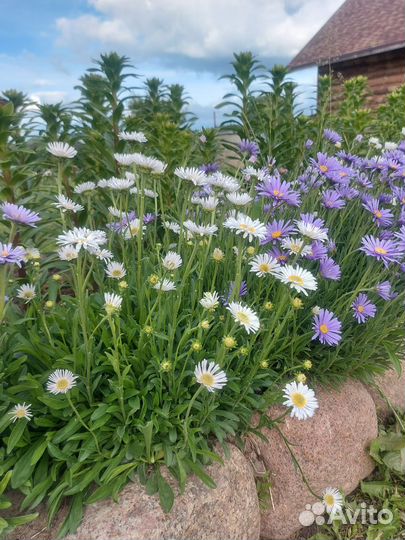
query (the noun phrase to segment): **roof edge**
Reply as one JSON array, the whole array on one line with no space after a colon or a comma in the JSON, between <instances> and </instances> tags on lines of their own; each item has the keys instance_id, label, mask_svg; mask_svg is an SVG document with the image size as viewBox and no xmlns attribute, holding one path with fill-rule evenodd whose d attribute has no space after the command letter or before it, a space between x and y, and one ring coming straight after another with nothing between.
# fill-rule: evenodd
<instances>
[{"instance_id":1,"label":"roof edge","mask_svg":"<svg viewBox=\"0 0 405 540\"><path fill-rule=\"evenodd\" d=\"M381 47L370 48L357 51L344 55L340 56L331 57L327 59L319 59L318 61L308 62L296 65L292 64L294 59L288 64L289 71L293 71L306 68L313 66L324 66L333 63L333 64L343 62L347 60L358 58L391 51L400 49L405 47L405 41L401 41L396 43Z\"/></svg>"}]
</instances>

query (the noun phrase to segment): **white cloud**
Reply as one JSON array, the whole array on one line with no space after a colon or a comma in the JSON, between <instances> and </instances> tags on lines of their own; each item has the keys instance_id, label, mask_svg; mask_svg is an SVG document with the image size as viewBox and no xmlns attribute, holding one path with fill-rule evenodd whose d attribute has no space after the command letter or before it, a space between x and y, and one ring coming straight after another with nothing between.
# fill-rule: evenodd
<instances>
[{"instance_id":1,"label":"white cloud","mask_svg":"<svg viewBox=\"0 0 405 540\"><path fill-rule=\"evenodd\" d=\"M79 51L103 47L121 47L127 54L143 60L154 56L179 55L193 59L228 58L233 51L251 50L263 57L291 57L302 47L341 4L342 0L153 0L88 0L98 15L83 15L76 18L62 18L57 20L60 45Z\"/></svg>"}]
</instances>

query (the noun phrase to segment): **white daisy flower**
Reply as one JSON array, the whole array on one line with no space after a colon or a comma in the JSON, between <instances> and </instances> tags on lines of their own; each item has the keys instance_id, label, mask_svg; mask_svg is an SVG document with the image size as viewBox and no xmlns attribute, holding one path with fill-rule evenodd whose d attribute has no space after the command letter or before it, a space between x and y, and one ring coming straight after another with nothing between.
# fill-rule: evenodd
<instances>
[{"instance_id":1,"label":"white daisy flower","mask_svg":"<svg viewBox=\"0 0 405 540\"><path fill-rule=\"evenodd\" d=\"M330 487L326 487L322 494L323 496L322 498L326 508L327 512L332 515L337 513L341 511L343 506L343 497L340 491L336 488Z\"/></svg>"},{"instance_id":2,"label":"white daisy flower","mask_svg":"<svg viewBox=\"0 0 405 540\"><path fill-rule=\"evenodd\" d=\"M134 184L134 180L133 179L125 178L119 178L113 177L108 180L108 187L115 190L125 190L130 188Z\"/></svg>"},{"instance_id":3,"label":"white daisy flower","mask_svg":"<svg viewBox=\"0 0 405 540\"><path fill-rule=\"evenodd\" d=\"M111 215L115 217L120 218L122 217L123 213L122 211L112 206L110 206L109 208L108 206L108 211Z\"/></svg>"},{"instance_id":4,"label":"white daisy flower","mask_svg":"<svg viewBox=\"0 0 405 540\"><path fill-rule=\"evenodd\" d=\"M317 282L314 276L308 271L298 266L287 265L280 268L276 275L276 277L286 284L290 285L290 287L298 291L303 293L304 295L308 295L307 289L313 291L317 289Z\"/></svg>"},{"instance_id":5,"label":"white daisy flower","mask_svg":"<svg viewBox=\"0 0 405 540\"><path fill-rule=\"evenodd\" d=\"M140 167L144 168L149 169L152 174L160 174L164 173L166 168L167 168L167 164L164 163L156 158L150 157L140 153L131 154L132 160L131 164L134 164Z\"/></svg>"},{"instance_id":6,"label":"white daisy flower","mask_svg":"<svg viewBox=\"0 0 405 540\"><path fill-rule=\"evenodd\" d=\"M292 237L288 237L283 239L282 239L281 243L283 248L291 254L304 256L309 254L313 251L310 245L306 245L304 240L300 238Z\"/></svg>"},{"instance_id":7,"label":"white daisy flower","mask_svg":"<svg viewBox=\"0 0 405 540\"><path fill-rule=\"evenodd\" d=\"M61 194L56 197L57 198L57 202L52 204L54 205L58 208L62 209L63 212L67 211L71 211L74 213L84 210L84 207L81 205L76 203L67 197Z\"/></svg>"},{"instance_id":8,"label":"white daisy flower","mask_svg":"<svg viewBox=\"0 0 405 540\"><path fill-rule=\"evenodd\" d=\"M96 258L100 260L109 262L113 257L113 256L112 252L106 249L98 249L96 250L90 250L91 253L96 256Z\"/></svg>"},{"instance_id":9,"label":"white daisy flower","mask_svg":"<svg viewBox=\"0 0 405 540\"><path fill-rule=\"evenodd\" d=\"M74 245L79 251L82 247L86 250L97 250L99 247L107 242L106 232L99 230L93 230L83 227L75 227L75 228L58 236L57 241L58 245Z\"/></svg>"},{"instance_id":10,"label":"white daisy flower","mask_svg":"<svg viewBox=\"0 0 405 540\"><path fill-rule=\"evenodd\" d=\"M179 224L175 222L171 221L165 221L164 220L163 225L165 228L174 232L177 234L180 234L181 228Z\"/></svg>"},{"instance_id":11,"label":"white daisy flower","mask_svg":"<svg viewBox=\"0 0 405 540\"><path fill-rule=\"evenodd\" d=\"M225 196L231 203L237 206L244 206L250 203L254 199L247 193L239 193L235 192L233 193L229 193Z\"/></svg>"},{"instance_id":12,"label":"white daisy flower","mask_svg":"<svg viewBox=\"0 0 405 540\"><path fill-rule=\"evenodd\" d=\"M219 305L219 296L218 294L215 290L213 293L209 292L204 292L203 297L199 302L205 309L210 310L215 310Z\"/></svg>"},{"instance_id":13,"label":"white daisy flower","mask_svg":"<svg viewBox=\"0 0 405 540\"><path fill-rule=\"evenodd\" d=\"M208 177L208 184L214 187L220 188L229 193L232 192L238 191L240 187L239 183L234 177L222 174L221 172L216 172Z\"/></svg>"},{"instance_id":14,"label":"white daisy flower","mask_svg":"<svg viewBox=\"0 0 405 540\"><path fill-rule=\"evenodd\" d=\"M182 259L180 255L173 251L169 251L163 259L162 262L163 265L167 270L172 271L178 268L182 265Z\"/></svg>"},{"instance_id":15,"label":"white daisy flower","mask_svg":"<svg viewBox=\"0 0 405 540\"><path fill-rule=\"evenodd\" d=\"M72 159L77 155L77 151L73 147L66 143L60 142L55 142L51 143L48 143L47 147L46 147L48 152L57 157Z\"/></svg>"},{"instance_id":16,"label":"white daisy flower","mask_svg":"<svg viewBox=\"0 0 405 540\"><path fill-rule=\"evenodd\" d=\"M104 189L109 187L109 180L106 179L102 179L97 182L97 187Z\"/></svg>"},{"instance_id":17,"label":"white daisy flower","mask_svg":"<svg viewBox=\"0 0 405 540\"><path fill-rule=\"evenodd\" d=\"M121 309L122 301L122 297L114 293L104 293L104 308L107 313L109 315L120 310Z\"/></svg>"},{"instance_id":18,"label":"white daisy flower","mask_svg":"<svg viewBox=\"0 0 405 540\"><path fill-rule=\"evenodd\" d=\"M35 286L33 285L28 284L24 284L17 289L17 297L24 300L26 304L27 303L34 299L36 297Z\"/></svg>"},{"instance_id":19,"label":"white daisy flower","mask_svg":"<svg viewBox=\"0 0 405 540\"><path fill-rule=\"evenodd\" d=\"M219 203L219 199L218 198L213 196L208 196L210 197L202 197L199 203L202 207L205 210L211 212L215 211Z\"/></svg>"},{"instance_id":20,"label":"white daisy flower","mask_svg":"<svg viewBox=\"0 0 405 540\"><path fill-rule=\"evenodd\" d=\"M153 287L153 288L164 292L168 292L176 290L176 286L174 282L166 278L157 282Z\"/></svg>"},{"instance_id":21,"label":"white daisy flower","mask_svg":"<svg viewBox=\"0 0 405 540\"><path fill-rule=\"evenodd\" d=\"M195 369L194 374L198 383L204 386L210 392L221 389L226 385L227 381L227 377L225 372L221 370L220 366L213 362L208 363L208 362L205 358L202 362L198 363Z\"/></svg>"},{"instance_id":22,"label":"white daisy flower","mask_svg":"<svg viewBox=\"0 0 405 540\"><path fill-rule=\"evenodd\" d=\"M106 269L106 275L114 279L122 279L126 276L126 272L127 273L123 264L118 262L111 262L107 264Z\"/></svg>"},{"instance_id":23,"label":"white daisy flower","mask_svg":"<svg viewBox=\"0 0 405 540\"><path fill-rule=\"evenodd\" d=\"M202 186L207 184L208 180L206 173L194 167L177 167L174 172L175 175L183 180L191 181L195 186Z\"/></svg>"},{"instance_id":24,"label":"white daisy flower","mask_svg":"<svg viewBox=\"0 0 405 540\"><path fill-rule=\"evenodd\" d=\"M136 154L124 154L114 153L114 157L115 159L120 165L127 166L133 165L136 161Z\"/></svg>"},{"instance_id":25,"label":"white daisy flower","mask_svg":"<svg viewBox=\"0 0 405 540\"><path fill-rule=\"evenodd\" d=\"M119 132L118 136L120 140L130 141L134 142L145 143L147 142L147 138L143 132L139 132L133 131L135 132L130 132L122 131L124 132Z\"/></svg>"},{"instance_id":26,"label":"white daisy flower","mask_svg":"<svg viewBox=\"0 0 405 540\"><path fill-rule=\"evenodd\" d=\"M194 235L201 236L210 236L214 235L218 231L218 227L215 225L198 225L190 220L186 220L183 224L184 228L185 228Z\"/></svg>"},{"instance_id":27,"label":"white daisy flower","mask_svg":"<svg viewBox=\"0 0 405 540\"><path fill-rule=\"evenodd\" d=\"M258 220L253 220L248 216L244 214L240 213L233 216L228 217L224 223L224 227L235 230L236 234L240 234L250 242L255 238L262 239L266 236L266 229L265 225Z\"/></svg>"},{"instance_id":28,"label":"white daisy flower","mask_svg":"<svg viewBox=\"0 0 405 540\"><path fill-rule=\"evenodd\" d=\"M39 249L38 249L34 247L28 247L26 248L25 249L25 255L27 260L31 260L40 259L41 256L40 253Z\"/></svg>"},{"instance_id":29,"label":"white daisy flower","mask_svg":"<svg viewBox=\"0 0 405 540\"><path fill-rule=\"evenodd\" d=\"M158 193L153 190L144 188L143 192L144 196L155 199L158 198ZM133 194L138 194L139 192L139 191L137 187L134 187L130 189L130 193Z\"/></svg>"},{"instance_id":30,"label":"white daisy flower","mask_svg":"<svg viewBox=\"0 0 405 540\"><path fill-rule=\"evenodd\" d=\"M319 315L321 308L317 305L313 307L311 311L312 311L312 314L316 316L317 315Z\"/></svg>"},{"instance_id":31,"label":"white daisy flower","mask_svg":"<svg viewBox=\"0 0 405 540\"><path fill-rule=\"evenodd\" d=\"M267 254L259 254L254 257L249 263L251 267L250 271L256 273L257 276L263 277L269 274L275 274L280 270L281 266L276 259Z\"/></svg>"},{"instance_id":32,"label":"white daisy flower","mask_svg":"<svg viewBox=\"0 0 405 540\"><path fill-rule=\"evenodd\" d=\"M292 408L290 416L295 417L301 420L312 417L318 407L318 402L312 389L308 388L308 386L300 382L293 381L285 386L283 393L285 400L282 404Z\"/></svg>"},{"instance_id":33,"label":"white daisy flower","mask_svg":"<svg viewBox=\"0 0 405 540\"><path fill-rule=\"evenodd\" d=\"M77 248L73 245L67 245L62 247L62 248L58 250L58 256L60 260L70 261L78 258L79 252Z\"/></svg>"},{"instance_id":34,"label":"white daisy flower","mask_svg":"<svg viewBox=\"0 0 405 540\"><path fill-rule=\"evenodd\" d=\"M74 193L79 194L81 194L88 191L92 191L96 189L97 185L93 182L89 181L88 182L84 182L80 184L77 185L74 189Z\"/></svg>"},{"instance_id":35,"label":"white daisy flower","mask_svg":"<svg viewBox=\"0 0 405 540\"><path fill-rule=\"evenodd\" d=\"M304 236L309 238L313 240L326 241L328 238L326 231L325 231L311 223L306 222L302 220L297 220L296 225L299 232Z\"/></svg>"},{"instance_id":36,"label":"white daisy flower","mask_svg":"<svg viewBox=\"0 0 405 540\"><path fill-rule=\"evenodd\" d=\"M131 239L139 234L139 232L142 236L146 226L142 225L142 227L140 221L137 217L136 219L131 220L125 228L123 232L123 235L125 239Z\"/></svg>"},{"instance_id":37,"label":"white daisy flower","mask_svg":"<svg viewBox=\"0 0 405 540\"><path fill-rule=\"evenodd\" d=\"M248 334L252 332L252 333L256 333L260 327L260 323L259 319L257 315L252 309L237 302L231 302L227 308L231 313L235 321L244 327Z\"/></svg>"},{"instance_id":38,"label":"white daisy flower","mask_svg":"<svg viewBox=\"0 0 405 540\"><path fill-rule=\"evenodd\" d=\"M30 410L31 408L31 404L26 404L25 402L22 404L18 404L12 408L9 412L10 415L13 423L18 420L25 418L28 422L32 418L32 414Z\"/></svg>"},{"instance_id":39,"label":"white daisy flower","mask_svg":"<svg viewBox=\"0 0 405 540\"><path fill-rule=\"evenodd\" d=\"M78 377L68 370L57 369L49 376L48 381L46 385L48 391L54 394L64 394L73 388L76 384L76 380Z\"/></svg>"}]
</instances>

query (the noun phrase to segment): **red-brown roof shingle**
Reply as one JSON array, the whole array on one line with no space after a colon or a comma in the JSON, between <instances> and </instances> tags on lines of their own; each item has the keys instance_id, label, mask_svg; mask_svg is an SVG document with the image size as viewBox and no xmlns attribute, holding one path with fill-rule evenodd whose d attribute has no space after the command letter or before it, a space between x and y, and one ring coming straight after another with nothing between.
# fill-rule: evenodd
<instances>
[{"instance_id":1,"label":"red-brown roof shingle","mask_svg":"<svg viewBox=\"0 0 405 540\"><path fill-rule=\"evenodd\" d=\"M297 55L293 58L288 67L292 69L317 64L323 64L336 61L399 48L405 46L405 0L347 0Z\"/></svg>"}]
</instances>

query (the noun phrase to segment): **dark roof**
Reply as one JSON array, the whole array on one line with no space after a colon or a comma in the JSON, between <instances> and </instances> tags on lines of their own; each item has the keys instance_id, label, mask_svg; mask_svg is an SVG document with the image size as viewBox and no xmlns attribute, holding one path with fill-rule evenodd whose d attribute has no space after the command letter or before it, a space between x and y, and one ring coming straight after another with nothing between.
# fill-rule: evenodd
<instances>
[{"instance_id":1,"label":"dark roof","mask_svg":"<svg viewBox=\"0 0 405 540\"><path fill-rule=\"evenodd\" d=\"M290 70L316 64L319 65L400 48L405 46L405 0L346 0L343 5L339 8L318 32L293 59L289 65Z\"/></svg>"}]
</instances>

